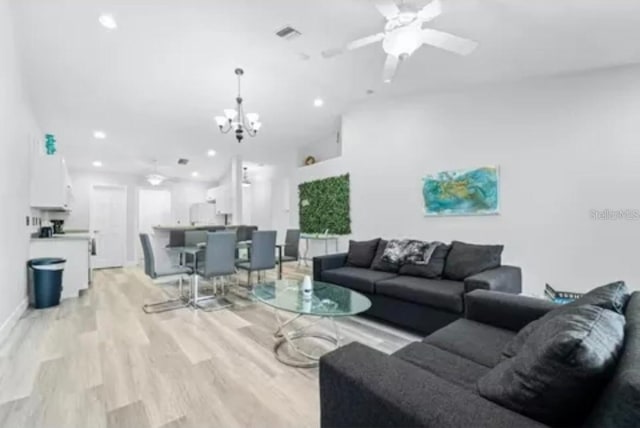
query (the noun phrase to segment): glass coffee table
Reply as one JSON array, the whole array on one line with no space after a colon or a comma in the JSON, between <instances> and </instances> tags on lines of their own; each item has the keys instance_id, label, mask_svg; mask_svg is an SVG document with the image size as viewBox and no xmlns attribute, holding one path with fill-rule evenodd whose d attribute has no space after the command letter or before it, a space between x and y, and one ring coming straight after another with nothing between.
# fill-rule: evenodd
<instances>
[{"instance_id":1,"label":"glass coffee table","mask_svg":"<svg viewBox=\"0 0 640 428\"><path fill-rule=\"evenodd\" d=\"M303 295L300 281L294 280L277 280L279 281L265 283L255 286L253 293L259 301L269 306L273 307L278 324L278 328L274 334L276 341L273 349L275 357L281 362L290 366L306 368L317 367L319 358L326 352L316 353L303 349L300 343L303 339L312 339L327 342L335 349L340 345L340 340L338 326L335 322L335 318L355 315L364 312L370 308L371 302L366 296L346 288L331 284L313 280L313 292L311 296L307 297ZM310 330L322 321L327 321L332 327L328 330L314 332ZM303 317L314 317L313 322L294 327L293 322ZM283 344L288 344L288 348L299 358L289 358L280 351ZM285 321L279 312L286 312L296 314Z\"/></svg>"}]
</instances>

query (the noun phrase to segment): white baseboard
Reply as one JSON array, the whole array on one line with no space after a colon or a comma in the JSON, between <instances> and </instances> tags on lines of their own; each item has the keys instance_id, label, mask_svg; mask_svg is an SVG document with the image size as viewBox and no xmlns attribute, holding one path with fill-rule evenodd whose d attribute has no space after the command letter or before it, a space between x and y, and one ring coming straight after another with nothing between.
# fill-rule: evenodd
<instances>
[{"instance_id":1,"label":"white baseboard","mask_svg":"<svg viewBox=\"0 0 640 428\"><path fill-rule=\"evenodd\" d=\"M24 313L28 307L29 302L26 296L23 301L16 308L10 316L4 321L0 327L0 343L1 345L9 335L13 328Z\"/></svg>"}]
</instances>

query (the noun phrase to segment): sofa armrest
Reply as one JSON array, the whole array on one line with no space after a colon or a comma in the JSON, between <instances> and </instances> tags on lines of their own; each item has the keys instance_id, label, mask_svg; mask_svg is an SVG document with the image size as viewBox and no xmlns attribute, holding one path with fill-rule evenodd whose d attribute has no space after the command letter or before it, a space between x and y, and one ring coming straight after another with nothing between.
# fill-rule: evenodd
<instances>
[{"instance_id":1,"label":"sofa armrest","mask_svg":"<svg viewBox=\"0 0 640 428\"><path fill-rule=\"evenodd\" d=\"M321 272L327 270L339 268L345 266L347 258L347 253L340 253L323 256L318 256L313 258L313 276L314 280L319 281Z\"/></svg>"},{"instance_id":2,"label":"sofa armrest","mask_svg":"<svg viewBox=\"0 0 640 428\"><path fill-rule=\"evenodd\" d=\"M436 427L441 428L464 427L544 427L540 423L502 407L468 390L450 383L432 374L398 358L392 357L358 343L352 343L322 357L320 361L321 428L394 427Z\"/></svg>"},{"instance_id":3,"label":"sofa armrest","mask_svg":"<svg viewBox=\"0 0 640 428\"><path fill-rule=\"evenodd\" d=\"M481 290L476 290L465 295L465 318L479 322L514 331L518 331L531 322L539 318L554 308L558 307L558 305L548 300L506 293Z\"/></svg>"},{"instance_id":4,"label":"sofa armrest","mask_svg":"<svg viewBox=\"0 0 640 428\"><path fill-rule=\"evenodd\" d=\"M522 288L522 276L520 267L503 265L497 268L488 270L466 278L464 281L466 294L476 289L480 289L507 292L517 294L521 292Z\"/></svg>"}]
</instances>

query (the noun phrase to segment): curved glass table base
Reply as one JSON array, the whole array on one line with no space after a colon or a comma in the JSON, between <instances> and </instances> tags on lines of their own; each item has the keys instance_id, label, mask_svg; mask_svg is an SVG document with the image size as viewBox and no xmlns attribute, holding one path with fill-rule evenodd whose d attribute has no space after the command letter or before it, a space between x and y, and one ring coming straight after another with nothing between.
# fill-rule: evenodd
<instances>
[{"instance_id":1,"label":"curved glass table base","mask_svg":"<svg viewBox=\"0 0 640 428\"><path fill-rule=\"evenodd\" d=\"M276 359L282 363L293 367L304 368L313 368L318 366L320 357L331 350L336 349L340 346L340 339L338 327L333 317L321 317L312 323L302 327L298 328L293 327L293 322L303 316L303 314L298 314L288 320L283 322L278 310L274 310L275 316L279 326L274 335L277 340L273 348L273 352ZM312 354L299 347L295 342L301 339L312 339L324 341L332 345L333 348L319 354ZM333 328L333 334L308 331L314 326L325 320L329 320ZM280 348L287 343L289 349L302 358L298 359L288 358L280 353Z\"/></svg>"}]
</instances>

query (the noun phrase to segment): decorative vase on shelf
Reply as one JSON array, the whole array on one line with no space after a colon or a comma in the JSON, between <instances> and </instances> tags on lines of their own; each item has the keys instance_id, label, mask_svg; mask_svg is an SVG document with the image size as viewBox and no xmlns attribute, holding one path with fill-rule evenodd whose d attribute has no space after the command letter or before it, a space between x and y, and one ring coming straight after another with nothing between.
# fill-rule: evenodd
<instances>
[{"instance_id":1,"label":"decorative vase on shelf","mask_svg":"<svg viewBox=\"0 0 640 428\"><path fill-rule=\"evenodd\" d=\"M311 299L313 292L313 284L311 279L309 275L305 275L302 282L301 286L302 290L303 299Z\"/></svg>"}]
</instances>

